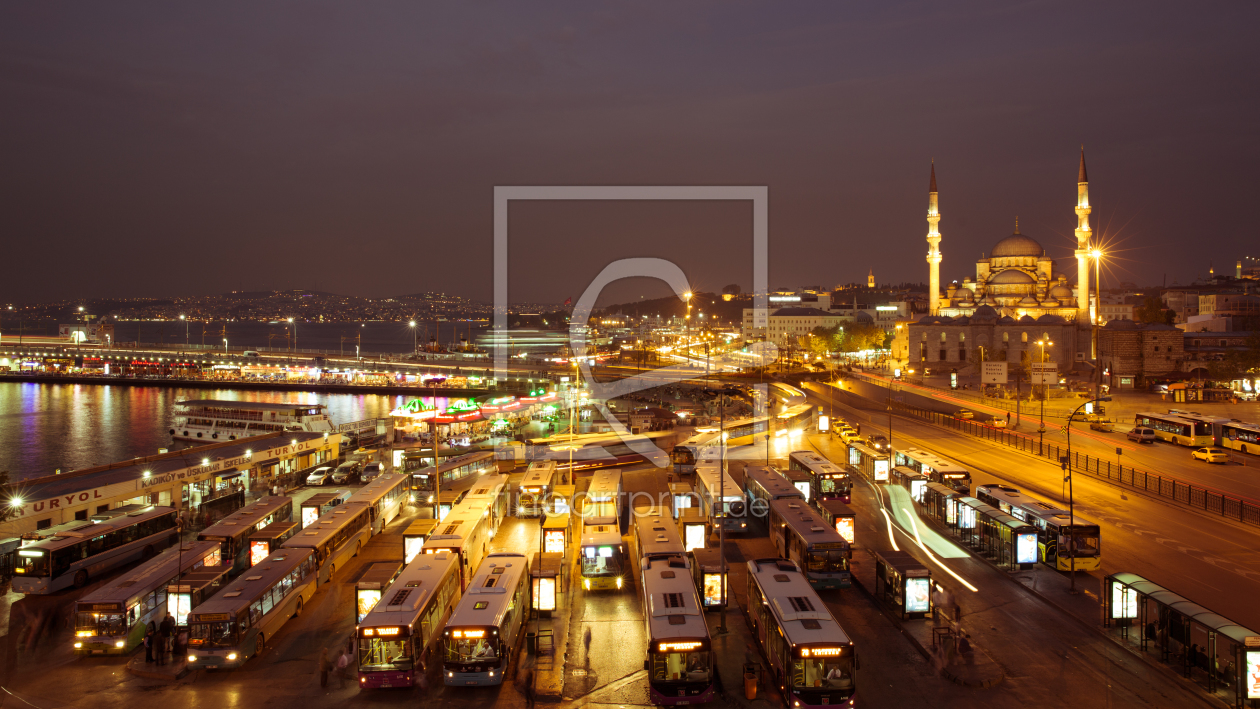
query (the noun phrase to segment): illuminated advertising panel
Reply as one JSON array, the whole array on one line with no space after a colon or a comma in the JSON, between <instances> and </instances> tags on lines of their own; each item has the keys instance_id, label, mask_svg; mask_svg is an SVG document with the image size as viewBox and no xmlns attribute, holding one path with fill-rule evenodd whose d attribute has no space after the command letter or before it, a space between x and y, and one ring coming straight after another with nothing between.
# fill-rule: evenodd
<instances>
[{"instance_id":1,"label":"illuminated advertising panel","mask_svg":"<svg viewBox=\"0 0 1260 709\"><path fill-rule=\"evenodd\" d=\"M959 518L959 528L964 529L974 529L976 526L976 510L968 505L958 504Z\"/></svg>"},{"instance_id":2,"label":"illuminated advertising panel","mask_svg":"<svg viewBox=\"0 0 1260 709\"><path fill-rule=\"evenodd\" d=\"M546 578L535 578L533 583L534 589L534 609L542 611L553 611L556 607L556 578L544 577Z\"/></svg>"},{"instance_id":3,"label":"illuminated advertising panel","mask_svg":"<svg viewBox=\"0 0 1260 709\"><path fill-rule=\"evenodd\" d=\"M1036 563L1038 552L1037 537L1036 533L1024 533L1016 535L1016 563L1021 564L1031 564Z\"/></svg>"},{"instance_id":4,"label":"illuminated advertising panel","mask_svg":"<svg viewBox=\"0 0 1260 709\"><path fill-rule=\"evenodd\" d=\"M855 539L855 520L851 517L840 517L836 519L836 530L848 543L853 544Z\"/></svg>"},{"instance_id":5,"label":"illuminated advertising panel","mask_svg":"<svg viewBox=\"0 0 1260 709\"><path fill-rule=\"evenodd\" d=\"M270 545L268 540L250 540L250 563L251 567L266 560L270 553Z\"/></svg>"},{"instance_id":6,"label":"illuminated advertising panel","mask_svg":"<svg viewBox=\"0 0 1260 709\"><path fill-rule=\"evenodd\" d=\"M1132 619L1137 618L1137 593L1118 581L1112 581L1112 619Z\"/></svg>"},{"instance_id":7,"label":"illuminated advertising panel","mask_svg":"<svg viewBox=\"0 0 1260 709\"><path fill-rule=\"evenodd\" d=\"M302 526L305 528L317 521L320 515L318 507L302 507Z\"/></svg>"},{"instance_id":8,"label":"illuminated advertising panel","mask_svg":"<svg viewBox=\"0 0 1260 709\"><path fill-rule=\"evenodd\" d=\"M945 499L945 505L946 521L948 525L952 526L956 524L958 518L957 509L957 501L951 498Z\"/></svg>"},{"instance_id":9,"label":"illuminated advertising panel","mask_svg":"<svg viewBox=\"0 0 1260 709\"><path fill-rule=\"evenodd\" d=\"M703 575L703 602L706 607L715 607L723 605L722 588L722 574L705 572Z\"/></svg>"},{"instance_id":10,"label":"illuminated advertising panel","mask_svg":"<svg viewBox=\"0 0 1260 709\"><path fill-rule=\"evenodd\" d=\"M853 446L848 449L848 461L850 465L859 466L861 462L861 455L859 450Z\"/></svg>"},{"instance_id":11,"label":"illuminated advertising panel","mask_svg":"<svg viewBox=\"0 0 1260 709\"><path fill-rule=\"evenodd\" d=\"M820 415L818 418L818 431L821 433L827 432L830 430L829 421L829 417L825 415Z\"/></svg>"},{"instance_id":12,"label":"illuminated advertising panel","mask_svg":"<svg viewBox=\"0 0 1260 709\"><path fill-rule=\"evenodd\" d=\"M176 625L182 626L187 625L188 620L188 616L191 610L191 593L185 592L167 594L167 611L174 618Z\"/></svg>"},{"instance_id":13,"label":"illuminated advertising panel","mask_svg":"<svg viewBox=\"0 0 1260 709\"><path fill-rule=\"evenodd\" d=\"M382 593L381 589L356 589L356 622L361 623L372 609L380 600Z\"/></svg>"},{"instance_id":14,"label":"illuminated advertising panel","mask_svg":"<svg viewBox=\"0 0 1260 709\"><path fill-rule=\"evenodd\" d=\"M565 530L562 529L558 530L544 530L544 553L564 553L565 549Z\"/></svg>"},{"instance_id":15,"label":"illuminated advertising panel","mask_svg":"<svg viewBox=\"0 0 1260 709\"><path fill-rule=\"evenodd\" d=\"M405 563L409 564L421 550L425 540L421 537L404 537L404 549Z\"/></svg>"},{"instance_id":16,"label":"illuminated advertising panel","mask_svg":"<svg viewBox=\"0 0 1260 709\"><path fill-rule=\"evenodd\" d=\"M890 461L886 459L877 459L873 461L874 463L874 478L876 482L887 482L889 475Z\"/></svg>"},{"instance_id":17,"label":"illuminated advertising panel","mask_svg":"<svg viewBox=\"0 0 1260 709\"><path fill-rule=\"evenodd\" d=\"M1248 699L1255 699L1260 698L1260 651L1254 650L1246 651L1246 695Z\"/></svg>"},{"instance_id":18,"label":"illuminated advertising panel","mask_svg":"<svg viewBox=\"0 0 1260 709\"><path fill-rule=\"evenodd\" d=\"M924 497L926 490L927 481L921 479L911 480L911 486L910 490L911 496L914 500L920 503L924 502Z\"/></svg>"},{"instance_id":19,"label":"illuminated advertising panel","mask_svg":"<svg viewBox=\"0 0 1260 709\"><path fill-rule=\"evenodd\" d=\"M910 613L925 613L929 611L930 578L925 577L908 577L906 581L905 612Z\"/></svg>"}]
</instances>

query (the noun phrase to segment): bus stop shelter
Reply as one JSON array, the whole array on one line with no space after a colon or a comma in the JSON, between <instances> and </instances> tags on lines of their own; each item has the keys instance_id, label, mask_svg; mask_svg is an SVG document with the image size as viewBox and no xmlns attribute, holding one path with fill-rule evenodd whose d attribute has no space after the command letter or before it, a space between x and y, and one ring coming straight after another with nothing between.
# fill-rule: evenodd
<instances>
[{"instance_id":1,"label":"bus stop shelter","mask_svg":"<svg viewBox=\"0 0 1260 709\"><path fill-rule=\"evenodd\" d=\"M698 548L691 551L693 577L700 595L704 610L717 609L725 606L730 593L728 569L717 548Z\"/></svg>"},{"instance_id":2,"label":"bus stop shelter","mask_svg":"<svg viewBox=\"0 0 1260 709\"><path fill-rule=\"evenodd\" d=\"M437 524L437 519L425 518L412 521L403 533L404 553L404 563L409 564L422 550L424 544L433 533Z\"/></svg>"},{"instance_id":3,"label":"bus stop shelter","mask_svg":"<svg viewBox=\"0 0 1260 709\"><path fill-rule=\"evenodd\" d=\"M1260 698L1260 633L1244 627L1136 574L1118 571L1105 577L1101 594L1104 602L1103 626L1113 638L1153 656L1176 669L1212 695L1229 705L1241 709L1247 700Z\"/></svg>"},{"instance_id":4,"label":"bus stop shelter","mask_svg":"<svg viewBox=\"0 0 1260 709\"><path fill-rule=\"evenodd\" d=\"M898 611L902 619L919 619L927 617L931 612L931 579L930 570L908 553L899 551L875 551L876 568L875 589L875 596Z\"/></svg>"}]
</instances>

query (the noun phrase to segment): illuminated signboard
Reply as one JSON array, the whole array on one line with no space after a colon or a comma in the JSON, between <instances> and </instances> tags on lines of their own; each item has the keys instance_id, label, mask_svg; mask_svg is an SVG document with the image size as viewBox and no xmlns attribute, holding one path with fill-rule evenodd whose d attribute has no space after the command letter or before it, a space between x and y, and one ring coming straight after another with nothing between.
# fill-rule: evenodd
<instances>
[{"instance_id":1,"label":"illuminated signboard","mask_svg":"<svg viewBox=\"0 0 1260 709\"><path fill-rule=\"evenodd\" d=\"M822 648L816 647L800 648L800 657L835 657L843 654L845 648L839 647Z\"/></svg>"},{"instance_id":2,"label":"illuminated signboard","mask_svg":"<svg viewBox=\"0 0 1260 709\"><path fill-rule=\"evenodd\" d=\"M380 600L382 593L381 589L356 589L356 622L361 623L366 617L371 610ZM379 635L385 635L385 628L381 628L377 630ZM394 630L396 635L397 630L396 627Z\"/></svg>"},{"instance_id":3,"label":"illuminated signboard","mask_svg":"<svg viewBox=\"0 0 1260 709\"><path fill-rule=\"evenodd\" d=\"M422 537L408 537L404 536L404 548L405 563L409 564L414 558L422 550L425 539Z\"/></svg>"},{"instance_id":4,"label":"illuminated signboard","mask_svg":"<svg viewBox=\"0 0 1260 709\"><path fill-rule=\"evenodd\" d=\"M485 630L455 630L451 632L455 638L471 638L473 639L485 637Z\"/></svg>"},{"instance_id":5,"label":"illuminated signboard","mask_svg":"<svg viewBox=\"0 0 1260 709\"><path fill-rule=\"evenodd\" d=\"M705 572L703 578L703 592L704 590L703 602L706 607L723 605L722 586L722 574L716 573Z\"/></svg>"},{"instance_id":6,"label":"illuminated signboard","mask_svg":"<svg viewBox=\"0 0 1260 709\"><path fill-rule=\"evenodd\" d=\"M544 535L544 553L563 553L565 546L565 530L545 530Z\"/></svg>"},{"instance_id":7,"label":"illuminated signboard","mask_svg":"<svg viewBox=\"0 0 1260 709\"><path fill-rule=\"evenodd\" d=\"M302 526L304 528L316 522L320 515L318 507L303 507L301 511L302 513Z\"/></svg>"},{"instance_id":8,"label":"illuminated signboard","mask_svg":"<svg viewBox=\"0 0 1260 709\"><path fill-rule=\"evenodd\" d=\"M957 500L948 497L945 501L946 523L951 526L956 524L958 516L957 511Z\"/></svg>"},{"instance_id":9,"label":"illuminated signboard","mask_svg":"<svg viewBox=\"0 0 1260 709\"><path fill-rule=\"evenodd\" d=\"M1112 585L1112 619L1130 619L1137 618L1137 593L1122 583L1113 580Z\"/></svg>"},{"instance_id":10,"label":"illuminated signboard","mask_svg":"<svg viewBox=\"0 0 1260 709\"><path fill-rule=\"evenodd\" d=\"M888 482L890 462L886 459L877 459L873 461L874 463L874 478L876 482Z\"/></svg>"},{"instance_id":11,"label":"illuminated signboard","mask_svg":"<svg viewBox=\"0 0 1260 709\"><path fill-rule=\"evenodd\" d=\"M855 466L860 465L861 461L861 455L859 450L853 447L850 447L848 453L849 451L849 464Z\"/></svg>"},{"instance_id":12,"label":"illuminated signboard","mask_svg":"<svg viewBox=\"0 0 1260 709\"><path fill-rule=\"evenodd\" d=\"M1038 550L1037 537L1036 533L1023 533L1016 536L1016 563L1023 564L1032 564L1037 562Z\"/></svg>"},{"instance_id":13,"label":"illuminated signboard","mask_svg":"<svg viewBox=\"0 0 1260 709\"><path fill-rule=\"evenodd\" d=\"M542 611L553 611L556 607L556 579L548 577L546 578L535 578L533 583L534 593L534 609Z\"/></svg>"},{"instance_id":14,"label":"illuminated signboard","mask_svg":"<svg viewBox=\"0 0 1260 709\"><path fill-rule=\"evenodd\" d=\"M687 641L685 642L663 642L658 644L658 652L662 653L679 652L687 652L696 650L702 647L703 643L699 641Z\"/></svg>"},{"instance_id":15,"label":"illuminated signboard","mask_svg":"<svg viewBox=\"0 0 1260 709\"><path fill-rule=\"evenodd\" d=\"M268 540L250 540L250 566L256 565L266 560L270 552L270 544Z\"/></svg>"},{"instance_id":16,"label":"illuminated signboard","mask_svg":"<svg viewBox=\"0 0 1260 709\"><path fill-rule=\"evenodd\" d=\"M829 421L829 417L825 415L820 415L818 418L818 432L826 432L830 430Z\"/></svg>"},{"instance_id":17,"label":"illuminated signboard","mask_svg":"<svg viewBox=\"0 0 1260 709\"><path fill-rule=\"evenodd\" d=\"M444 413L448 414L470 412L478 411L477 405L468 399L454 399L449 401Z\"/></svg>"},{"instance_id":18,"label":"illuminated signboard","mask_svg":"<svg viewBox=\"0 0 1260 709\"><path fill-rule=\"evenodd\" d=\"M1247 699L1253 699L1260 698L1260 651L1251 650L1246 652L1246 683Z\"/></svg>"},{"instance_id":19,"label":"illuminated signboard","mask_svg":"<svg viewBox=\"0 0 1260 709\"><path fill-rule=\"evenodd\" d=\"M911 497L916 501L920 503L924 502L924 497L926 490L927 481L922 479L916 479L911 481Z\"/></svg>"},{"instance_id":20,"label":"illuminated signboard","mask_svg":"<svg viewBox=\"0 0 1260 709\"><path fill-rule=\"evenodd\" d=\"M926 577L911 577L906 579L905 612L910 613L927 613L930 608L929 596L930 592L930 579Z\"/></svg>"},{"instance_id":21,"label":"illuminated signboard","mask_svg":"<svg viewBox=\"0 0 1260 709\"><path fill-rule=\"evenodd\" d=\"M855 520L851 517L841 517L836 519L836 527L837 531L849 544L853 544L855 539Z\"/></svg>"},{"instance_id":22,"label":"illuminated signboard","mask_svg":"<svg viewBox=\"0 0 1260 709\"><path fill-rule=\"evenodd\" d=\"M167 600L167 611L174 618L176 625L187 625L188 617L191 610L191 593L168 593Z\"/></svg>"},{"instance_id":23,"label":"illuminated signboard","mask_svg":"<svg viewBox=\"0 0 1260 709\"><path fill-rule=\"evenodd\" d=\"M970 506L958 504L959 518L959 523L958 525L960 529L974 529L976 526L976 510Z\"/></svg>"}]
</instances>

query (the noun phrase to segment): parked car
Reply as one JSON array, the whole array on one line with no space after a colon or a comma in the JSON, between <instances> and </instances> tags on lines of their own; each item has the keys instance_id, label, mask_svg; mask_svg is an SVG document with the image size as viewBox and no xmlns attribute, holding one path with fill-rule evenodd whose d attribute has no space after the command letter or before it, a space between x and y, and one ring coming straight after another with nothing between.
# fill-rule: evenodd
<instances>
[{"instance_id":1,"label":"parked car","mask_svg":"<svg viewBox=\"0 0 1260 709\"><path fill-rule=\"evenodd\" d=\"M838 431L839 437L846 443L856 442L861 440L860 434L853 428L849 426L843 426Z\"/></svg>"},{"instance_id":2,"label":"parked car","mask_svg":"<svg viewBox=\"0 0 1260 709\"><path fill-rule=\"evenodd\" d=\"M306 480L306 485L326 485L332 476L334 471L332 467L328 466L321 466L310 473Z\"/></svg>"},{"instance_id":3,"label":"parked car","mask_svg":"<svg viewBox=\"0 0 1260 709\"><path fill-rule=\"evenodd\" d=\"M1106 421L1099 419L1089 421L1089 426L1091 430L1107 432L1112 432L1114 429L1112 422Z\"/></svg>"},{"instance_id":4,"label":"parked car","mask_svg":"<svg viewBox=\"0 0 1260 709\"><path fill-rule=\"evenodd\" d=\"M876 434L877 435L872 435L867 438L867 445L872 448L882 451L888 450L890 446L888 439L885 436Z\"/></svg>"},{"instance_id":5,"label":"parked car","mask_svg":"<svg viewBox=\"0 0 1260 709\"><path fill-rule=\"evenodd\" d=\"M962 419L970 420L974 418L974 414L971 410L965 409L959 409L954 413L954 417Z\"/></svg>"},{"instance_id":6,"label":"parked car","mask_svg":"<svg viewBox=\"0 0 1260 709\"><path fill-rule=\"evenodd\" d=\"M995 428L1006 428L1007 422L1006 417L994 417L987 423L991 426Z\"/></svg>"},{"instance_id":7,"label":"parked car","mask_svg":"<svg viewBox=\"0 0 1260 709\"><path fill-rule=\"evenodd\" d=\"M1219 463L1223 464L1229 461L1228 455L1223 449L1217 448L1202 448L1192 451L1192 459L1202 460L1209 463Z\"/></svg>"},{"instance_id":8,"label":"parked car","mask_svg":"<svg viewBox=\"0 0 1260 709\"><path fill-rule=\"evenodd\" d=\"M1141 443L1154 443L1157 438L1153 429L1145 427L1135 427L1127 433L1127 439Z\"/></svg>"},{"instance_id":9,"label":"parked car","mask_svg":"<svg viewBox=\"0 0 1260 709\"><path fill-rule=\"evenodd\" d=\"M348 461L338 466L331 476L332 482L336 484L343 484L351 482L359 476L360 469L358 462Z\"/></svg>"},{"instance_id":10,"label":"parked car","mask_svg":"<svg viewBox=\"0 0 1260 709\"><path fill-rule=\"evenodd\" d=\"M370 482L380 476L383 472L382 464L378 462L375 462L365 465L360 475L360 479L364 483Z\"/></svg>"}]
</instances>

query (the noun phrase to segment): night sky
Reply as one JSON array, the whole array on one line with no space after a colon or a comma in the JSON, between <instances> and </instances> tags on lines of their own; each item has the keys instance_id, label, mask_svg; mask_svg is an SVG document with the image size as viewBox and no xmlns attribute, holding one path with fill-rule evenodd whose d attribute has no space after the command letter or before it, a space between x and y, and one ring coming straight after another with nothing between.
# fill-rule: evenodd
<instances>
[{"instance_id":1,"label":"night sky","mask_svg":"<svg viewBox=\"0 0 1260 709\"><path fill-rule=\"evenodd\" d=\"M974 261L1012 230L1015 219L1056 258L1070 255L1079 147L1086 145L1095 227L1112 246L1103 284L1185 282L1259 252L1254 210L1259 183L1256 29L1260 6L1253 2L1211 3L590 3L6 3L0 23L0 218L4 247L3 300L209 294L233 289L308 288L373 297L440 289L483 300L491 299L492 194L494 185L746 184L770 187L771 286L829 286L863 279L872 267L879 282L924 281L928 162L935 158L941 195L943 279L974 275ZM613 257L654 256L673 258L701 290L751 286L751 210L742 204L523 204L511 210L511 299L557 302L580 294L591 277ZM605 292L605 301L663 294L656 282L628 281Z\"/></svg>"}]
</instances>

